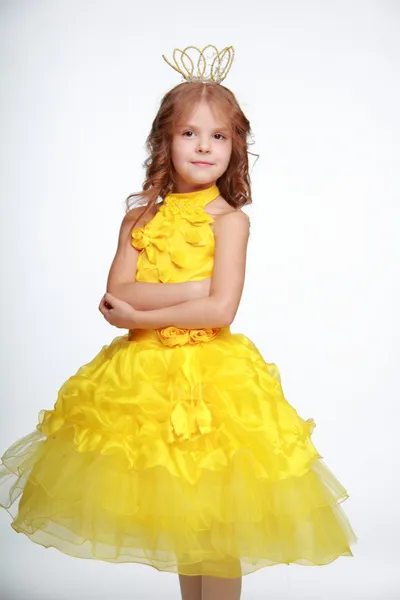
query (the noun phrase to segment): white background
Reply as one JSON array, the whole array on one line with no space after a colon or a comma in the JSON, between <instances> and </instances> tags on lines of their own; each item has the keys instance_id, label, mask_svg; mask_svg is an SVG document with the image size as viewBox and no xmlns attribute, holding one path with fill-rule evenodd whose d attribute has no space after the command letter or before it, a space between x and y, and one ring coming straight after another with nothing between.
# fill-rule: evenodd
<instances>
[{"instance_id":1,"label":"white background","mask_svg":"<svg viewBox=\"0 0 400 600\"><path fill-rule=\"evenodd\" d=\"M324 460L351 494L343 506L359 538L352 558L341 558L325 567L275 566L244 577L242 599L389 600L399 597L399 450L399 267L400 3L396 1L214 1L30 1L0 1L1 136L0 177L1 216L1 455L12 442L35 428L39 409L53 407L59 385L123 330L112 329L97 310L115 249L126 196L142 188L145 139L164 93L181 79L160 57L186 45L235 45L236 60L224 84L231 88L251 122L255 143L250 150L261 155L252 173L254 204L246 209L252 220L245 293L232 330L245 333L256 343L267 361L278 364L286 397L303 418L314 417L317 426L312 438ZM178 576L135 564L118 565L74 558L34 544L9 528L9 513L0 511L1 595L4 600L35 599L179 599Z\"/></svg>"}]
</instances>

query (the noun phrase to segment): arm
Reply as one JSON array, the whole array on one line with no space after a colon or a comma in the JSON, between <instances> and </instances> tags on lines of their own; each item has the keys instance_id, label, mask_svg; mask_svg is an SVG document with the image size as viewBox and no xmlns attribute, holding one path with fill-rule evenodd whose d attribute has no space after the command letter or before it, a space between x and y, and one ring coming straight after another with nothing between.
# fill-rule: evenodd
<instances>
[{"instance_id":1,"label":"arm","mask_svg":"<svg viewBox=\"0 0 400 600\"><path fill-rule=\"evenodd\" d=\"M214 267L209 297L187 301L174 306L147 311L137 311L131 329L159 328L171 325L186 328L209 327L221 327L230 325L233 321L239 305L244 285L247 248L249 233L249 219L245 212L239 210L223 215L216 220L214 226L216 245L214 260Z\"/></svg>"},{"instance_id":2,"label":"arm","mask_svg":"<svg viewBox=\"0 0 400 600\"><path fill-rule=\"evenodd\" d=\"M149 283L142 281L137 281L121 283L109 289L107 286L107 291L118 299L128 303L137 310L143 311L166 307L197 298L201 298L208 296L208 292L210 287L209 278L196 281L186 281L179 283Z\"/></svg>"},{"instance_id":3,"label":"arm","mask_svg":"<svg viewBox=\"0 0 400 600\"><path fill-rule=\"evenodd\" d=\"M119 299L125 301L137 310L145 311L172 306L192 299L206 297L210 286L209 279L175 283L164 283L130 282L121 283L115 287L107 288L107 291Z\"/></svg>"},{"instance_id":4,"label":"arm","mask_svg":"<svg viewBox=\"0 0 400 600\"><path fill-rule=\"evenodd\" d=\"M172 284L138 282L134 281L139 253L131 244L131 228L138 215L137 211L142 211L140 207L130 211L124 218L120 228L117 251L111 265L107 281L107 291L119 299L126 302L136 309L141 311L152 310L166 307L197 298L207 296L209 292L210 280L192 281Z\"/></svg>"}]
</instances>

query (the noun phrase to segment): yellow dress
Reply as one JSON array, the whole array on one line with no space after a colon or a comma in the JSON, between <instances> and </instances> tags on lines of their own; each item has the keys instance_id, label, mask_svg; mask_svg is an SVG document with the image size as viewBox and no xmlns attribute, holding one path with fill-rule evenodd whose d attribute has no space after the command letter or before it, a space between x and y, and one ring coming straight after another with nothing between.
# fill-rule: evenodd
<instances>
[{"instance_id":1,"label":"yellow dress","mask_svg":"<svg viewBox=\"0 0 400 600\"><path fill-rule=\"evenodd\" d=\"M277 365L265 362L255 345L244 334L232 333L229 327L187 330L171 326L156 330L134 330L115 338L61 386L53 410L40 410L36 429L16 442L3 454L0 469L0 504L13 516L12 527L44 547L54 547L70 556L114 562L142 563L172 573L237 577L274 564L324 565L341 556L353 556L349 545L358 541L340 504L349 495L322 460L311 439L314 419L304 420L284 397ZM203 192L167 195L157 214L145 226L132 232L132 245L140 250L136 280L151 282L178 282L211 277L213 265L214 236L205 206L220 194L216 184Z\"/></svg>"}]
</instances>

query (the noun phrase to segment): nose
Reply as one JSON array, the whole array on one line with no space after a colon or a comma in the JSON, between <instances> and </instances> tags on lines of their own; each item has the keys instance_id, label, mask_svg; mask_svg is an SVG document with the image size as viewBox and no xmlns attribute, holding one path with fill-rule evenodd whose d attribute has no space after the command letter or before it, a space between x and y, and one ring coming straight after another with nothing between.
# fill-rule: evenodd
<instances>
[{"instance_id":1,"label":"nose","mask_svg":"<svg viewBox=\"0 0 400 600\"><path fill-rule=\"evenodd\" d=\"M202 153L208 153L210 150L210 145L207 139L199 139L197 147L197 150Z\"/></svg>"}]
</instances>

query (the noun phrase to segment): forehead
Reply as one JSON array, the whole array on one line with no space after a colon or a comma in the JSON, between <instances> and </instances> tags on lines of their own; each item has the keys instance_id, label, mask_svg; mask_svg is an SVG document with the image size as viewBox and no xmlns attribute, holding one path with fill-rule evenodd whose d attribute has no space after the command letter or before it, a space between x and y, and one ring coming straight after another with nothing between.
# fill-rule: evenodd
<instances>
[{"instance_id":1,"label":"forehead","mask_svg":"<svg viewBox=\"0 0 400 600\"><path fill-rule=\"evenodd\" d=\"M199 126L230 129L230 120L222 108L207 102L203 101L192 106L183 111L177 123L180 126L188 124Z\"/></svg>"}]
</instances>

